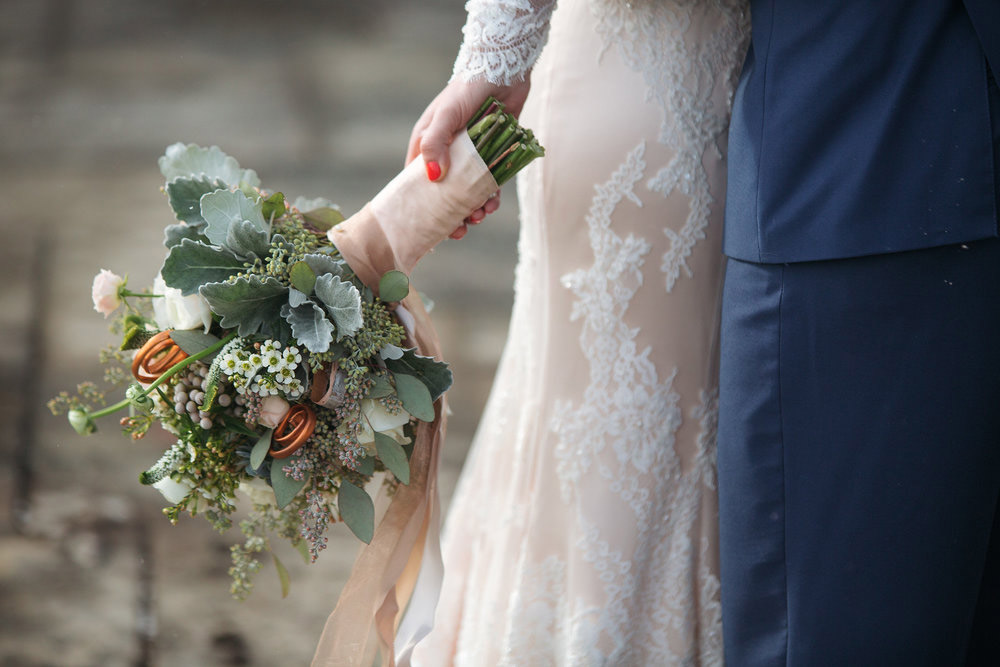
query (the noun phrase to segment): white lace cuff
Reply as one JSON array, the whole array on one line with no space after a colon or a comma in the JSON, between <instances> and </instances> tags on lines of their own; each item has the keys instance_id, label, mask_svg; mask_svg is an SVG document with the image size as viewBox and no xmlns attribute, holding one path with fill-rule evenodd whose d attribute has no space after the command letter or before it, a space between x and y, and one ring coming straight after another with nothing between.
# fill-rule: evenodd
<instances>
[{"instance_id":1,"label":"white lace cuff","mask_svg":"<svg viewBox=\"0 0 1000 667\"><path fill-rule=\"evenodd\" d=\"M492 83L508 85L523 79L534 64L547 38L550 18L557 0L469 0L466 5L468 16L463 32L463 42L454 66L452 79L470 80L481 77Z\"/></svg>"}]
</instances>

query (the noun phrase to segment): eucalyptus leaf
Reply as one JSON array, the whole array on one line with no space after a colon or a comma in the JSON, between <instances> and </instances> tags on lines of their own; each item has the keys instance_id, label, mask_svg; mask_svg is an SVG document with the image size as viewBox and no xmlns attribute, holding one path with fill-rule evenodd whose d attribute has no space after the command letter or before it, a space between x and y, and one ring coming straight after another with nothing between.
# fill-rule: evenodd
<instances>
[{"instance_id":1,"label":"eucalyptus leaf","mask_svg":"<svg viewBox=\"0 0 1000 667\"><path fill-rule=\"evenodd\" d=\"M396 302L401 301L408 295L409 289L409 278L403 273L396 270L391 270L383 274L379 282L379 297L382 301L389 302Z\"/></svg>"},{"instance_id":2,"label":"eucalyptus leaf","mask_svg":"<svg viewBox=\"0 0 1000 667\"><path fill-rule=\"evenodd\" d=\"M240 257L248 259L252 257L263 258L269 254L269 249L267 233L257 228L256 224L246 220L234 221L229 225L225 241L223 245Z\"/></svg>"},{"instance_id":3,"label":"eucalyptus leaf","mask_svg":"<svg viewBox=\"0 0 1000 667\"><path fill-rule=\"evenodd\" d=\"M312 302L308 301L300 306L294 307L287 303L281 308L281 315L291 327L292 335L305 347L312 353L319 354L327 351L333 339L334 326L326 316L325 311Z\"/></svg>"},{"instance_id":4,"label":"eucalyptus leaf","mask_svg":"<svg viewBox=\"0 0 1000 667\"><path fill-rule=\"evenodd\" d=\"M306 261L298 261L293 264L289 271L289 278L292 286L306 295L311 294L315 285L317 274Z\"/></svg>"},{"instance_id":5,"label":"eucalyptus leaf","mask_svg":"<svg viewBox=\"0 0 1000 667\"><path fill-rule=\"evenodd\" d=\"M213 180L219 180L229 186L245 185L255 187L261 184L254 170L241 169L236 159L225 154L217 147L204 148L194 144L175 143L167 148L164 156L160 157L158 162L161 173L168 182L180 177L193 178L202 177Z\"/></svg>"},{"instance_id":6,"label":"eucalyptus leaf","mask_svg":"<svg viewBox=\"0 0 1000 667\"><path fill-rule=\"evenodd\" d=\"M453 380L452 373L447 363L436 360L432 358L416 354L415 349L404 350L403 356L397 360L389 359L385 361L386 367L394 373L411 375L417 377L427 387L430 392L432 400L436 400L451 387Z\"/></svg>"},{"instance_id":7,"label":"eucalyptus leaf","mask_svg":"<svg viewBox=\"0 0 1000 667\"><path fill-rule=\"evenodd\" d=\"M273 194L262 202L262 214L265 220L270 221L285 214L286 210L285 199L283 193L278 192Z\"/></svg>"},{"instance_id":8,"label":"eucalyptus leaf","mask_svg":"<svg viewBox=\"0 0 1000 667\"><path fill-rule=\"evenodd\" d=\"M305 486L308 481L308 474L303 475L303 479L298 481L286 475L284 471L285 466L297 460L297 457L293 457L286 460L272 463L270 479L273 490L275 494L276 503L279 509L286 507Z\"/></svg>"},{"instance_id":9,"label":"eucalyptus leaf","mask_svg":"<svg viewBox=\"0 0 1000 667\"><path fill-rule=\"evenodd\" d=\"M322 231L327 231L344 220L345 218L339 209L332 208L318 208L304 213L303 216L305 221L318 229Z\"/></svg>"},{"instance_id":10,"label":"eucalyptus leaf","mask_svg":"<svg viewBox=\"0 0 1000 667\"><path fill-rule=\"evenodd\" d=\"M343 281L337 276L326 274L318 277L315 286L315 294L322 302L336 325L337 341L346 336L351 336L359 330L363 323L360 294L355 286L349 282Z\"/></svg>"},{"instance_id":11,"label":"eucalyptus leaf","mask_svg":"<svg viewBox=\"0 0 1000 667\"><path fill-rule=\"evenodd\" d=\"M366 397L370 399L376 399L395 394L395 390L388 378L388 376L384 374L375 375L373 384Z\"/></svg>"},{"instance_id":12,"label":"eucalyptus leaf","mask_svg":"<svg viewBox=\"0 0 1000 667\"><path fill-rule=\"evenodd\" d=\"M172 330L169 335L172 340L183 351L190 356L198 353L219 342L219 338L211 334L207 334L199 330Z\"/></svg>"},{"instance_id":13,"label":"eucalyptus leaf","mask_svg":"<svg viewBox=\"0 0 1000 667\"><path fill-rule=\"evenodd\" d=\"M282 598L286 598L290 591L290 576L287 569L277 556L272 550L271 554L278 574L282 594Z\"/></svg>"},{"instance_id":14,"label":"eucalyptus leaf","mask_svg":"<svg viewBox=\"0 0 1000 667\"><path fill-rule=\"evenodd\" d=\"M318 277L328 273L342 278L347 275L346 262L339 261L328 255L315 253L304 255L303 259Z\"/></svg>"},{"instance_id":15,"label":"eucalyptus leaf","mask_svg":"<svg viewBox=\"0 0 1000 667\"><path fill-rule=\"evenodd\" d=\"M394 474L401 483L408 485L410 477L410 470L408 458L401 445L393 438L377 431L374 435L376 448L378 456L388 470Z\"/></svg>"},{"instance_id":16,"label":"eucalyptus leaf","mask_svg":"<svg viewBox=\"0 0 1000 667\"><path fill-rule=\"evenodd\" d=\"M367 476L373 475L375 471L375 456L366 456L358 460L357 471L361 474Z\"/></svg>"},{"instance_id":17,"label":"eucalyptus leaf","mask_svg":"<svg viewBox=\"0 0 1000 667\"><path fill-rule=\"evenodd\" d=\"M167 183L166 190L169 202L178 220L184 221L195 226L203 226L205 221L201 214L200 201L202 195L226 188L226 184L218 179L214 180L204 176L198 177L178 177Z\"/></svg>"},{"instance_id":18,"label":"eucalyptus leaf","mask_svg":"<svg viewBox=\"0 0 1000 667\"><path fill-rule=\"evenodd\" d=\"M396 392L406 411L421 421L428 422L433 421L435 415L430 391L419 379L411 375L395 374Z\"/></svg>"},{"instance_id":19,"label":"eucalyptus leaf","mask_svg":"<svg viewBox=\"0 0 1000 667\"><path fill-rule=\"evenodd\" d=\"M193 294L204 284L224 281L243 269L243 262L227 250L217 248L189 239L184 239L171 249L160 272L167 285L181 290L183 295Z\"/></svg>"},{"instance_id":20,"label":"eucalyptus leaf","mask_svg":"<svg viewBox=\"0 0 1000 667\"><path fill-rule=\"evenodd\" d=\"M342 481L338 493L338 506L341 517L354 534L365 543L370 543L374 533L374 505L370 496L362 489L346 481Z\"/></svg>"},{"instance_id":21,"label":"eucalyptus leaf","mask_svg":"<svg viewBox=\"0 0 1000 667\"><path fill-rule=\"evenodd\" d=\"M225 328L237 328L238 336L245 337L259 332L265 335L278 335L283 329L284 321L281 317L281 309L287 302L288 288L271 276L262 279L254 274L248 277L240 277L232 282L217 282L204 285L200 288L200 293L208 302L213 312L221 317L220 324Z\"/></svg>"},{"instance_id":22,"label":"eucalyptus leaf","mask_svg":"<svg viewBox=\"0 0 1000 667\"><path fill-rule=\"evenodd\" d=\"M207 238L201 232L199 227L194 226L187 224L171 224L166 227L164 231L164 244L168 249L180 244L184 238L194 241L207 243Z\"/></svg>"},{"instance_id":23,"label":"eucalyptus leaf","mask_svg":"<svg viewBox=\"0 0 1000 667\"><path fill-rule=\"evenodd\" d=\"M244 193L239 191L218 190L201 196L200 205L201 214L206 223L205 234L214 245L225 245L231 222L247 220L254 224L258 230L263 231L267 230L267 224L261 213L261 204L252 202Z\"/></svg>"},{"instance_id":24,"label":"eucalyptus leaf","mask_svg":"<svg viewBox=\"0 0 1000 667\"><path fill-rule=\"evenodd\" d=\"M264 461L269 450L270 450L272 437L273 429L267 429L263 435L258 440L251 451L249 462L250 466L254 471L259 470Z\"/></svg>"}]
</instances>

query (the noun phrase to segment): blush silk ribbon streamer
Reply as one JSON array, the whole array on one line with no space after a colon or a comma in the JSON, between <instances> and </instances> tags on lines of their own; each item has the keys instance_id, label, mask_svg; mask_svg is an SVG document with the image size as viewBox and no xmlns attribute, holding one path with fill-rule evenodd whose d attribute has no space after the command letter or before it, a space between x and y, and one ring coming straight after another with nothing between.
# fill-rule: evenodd
<instances>
[{"instance_id":1,"label":"blush silk ribbon streamer","mask_svg":"<svg viewBox=\"0 0 1000 667\"><path fill-rule=\"evenodd\" d=\"M377 504L385 507L370 544L363 547L332 613L326 622L312 662L313 667L371 666L378 649L383 667L407 667L412 649L431 629L443 572L440 548L440 513L437 484L438 461L447 423L444 396L435 403L435 417L432 423L418 422L410 464L410 484L398 486L391 498L380 497ZM331 229L327 235L363 283L377 292L379 278L390 269L410 273L419 260L454 231L468 215L500 189L464 131L457 135L450 146L451 168L439 182L429 182L422 157L416 158L358 213ZM412 316L406 345L417 348L419 354L441 359L439 340L420 297L411 284L410 294L399 305Z\"/></svg>"}]
</instances>

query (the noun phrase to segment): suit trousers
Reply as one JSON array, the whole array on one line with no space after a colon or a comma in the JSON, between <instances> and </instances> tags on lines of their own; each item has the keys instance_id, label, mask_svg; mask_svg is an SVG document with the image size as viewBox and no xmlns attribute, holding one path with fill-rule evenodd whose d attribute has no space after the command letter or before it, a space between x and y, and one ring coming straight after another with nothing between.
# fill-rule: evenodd
<instances>
[{"instance_id":1,"label":"suit trousers","mask_svg":"<svg viewBox=\"0 0 1000 667\"><path fill-rule=\"evenodd\" d=\"M786 264L728 262L723 301L718 456L723 629L728 666L891 666L1000 665L1000 239L869 257Z\"/></svg>"}]
</instances>

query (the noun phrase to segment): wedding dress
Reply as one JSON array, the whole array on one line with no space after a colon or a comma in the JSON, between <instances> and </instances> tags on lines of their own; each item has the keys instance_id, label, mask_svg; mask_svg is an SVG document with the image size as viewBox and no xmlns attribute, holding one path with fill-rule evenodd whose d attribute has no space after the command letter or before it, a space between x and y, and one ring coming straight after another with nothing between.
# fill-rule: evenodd
<instances>
[{"instance_id":1,"label":"wedding dress","mask_svg":"<svg viewBox=\"0 0 1000 667\"><path fill-rule=\"evenodd\" d=\"M722 663L716 521L715 458L717 331L723 260L720 250L725 178L725 141L731 97L748 37L749 11L741 0L563 0L555 10L553 0L472 0L455 75L510 83L531 69L532 90L520 119L546 146L546 157L524 171L518 182L522 223L512 322L495 384L451 506L443 545L445 574L433 630L413 651L413 665L713 665Z\"/></svg>"}]
</instances>

